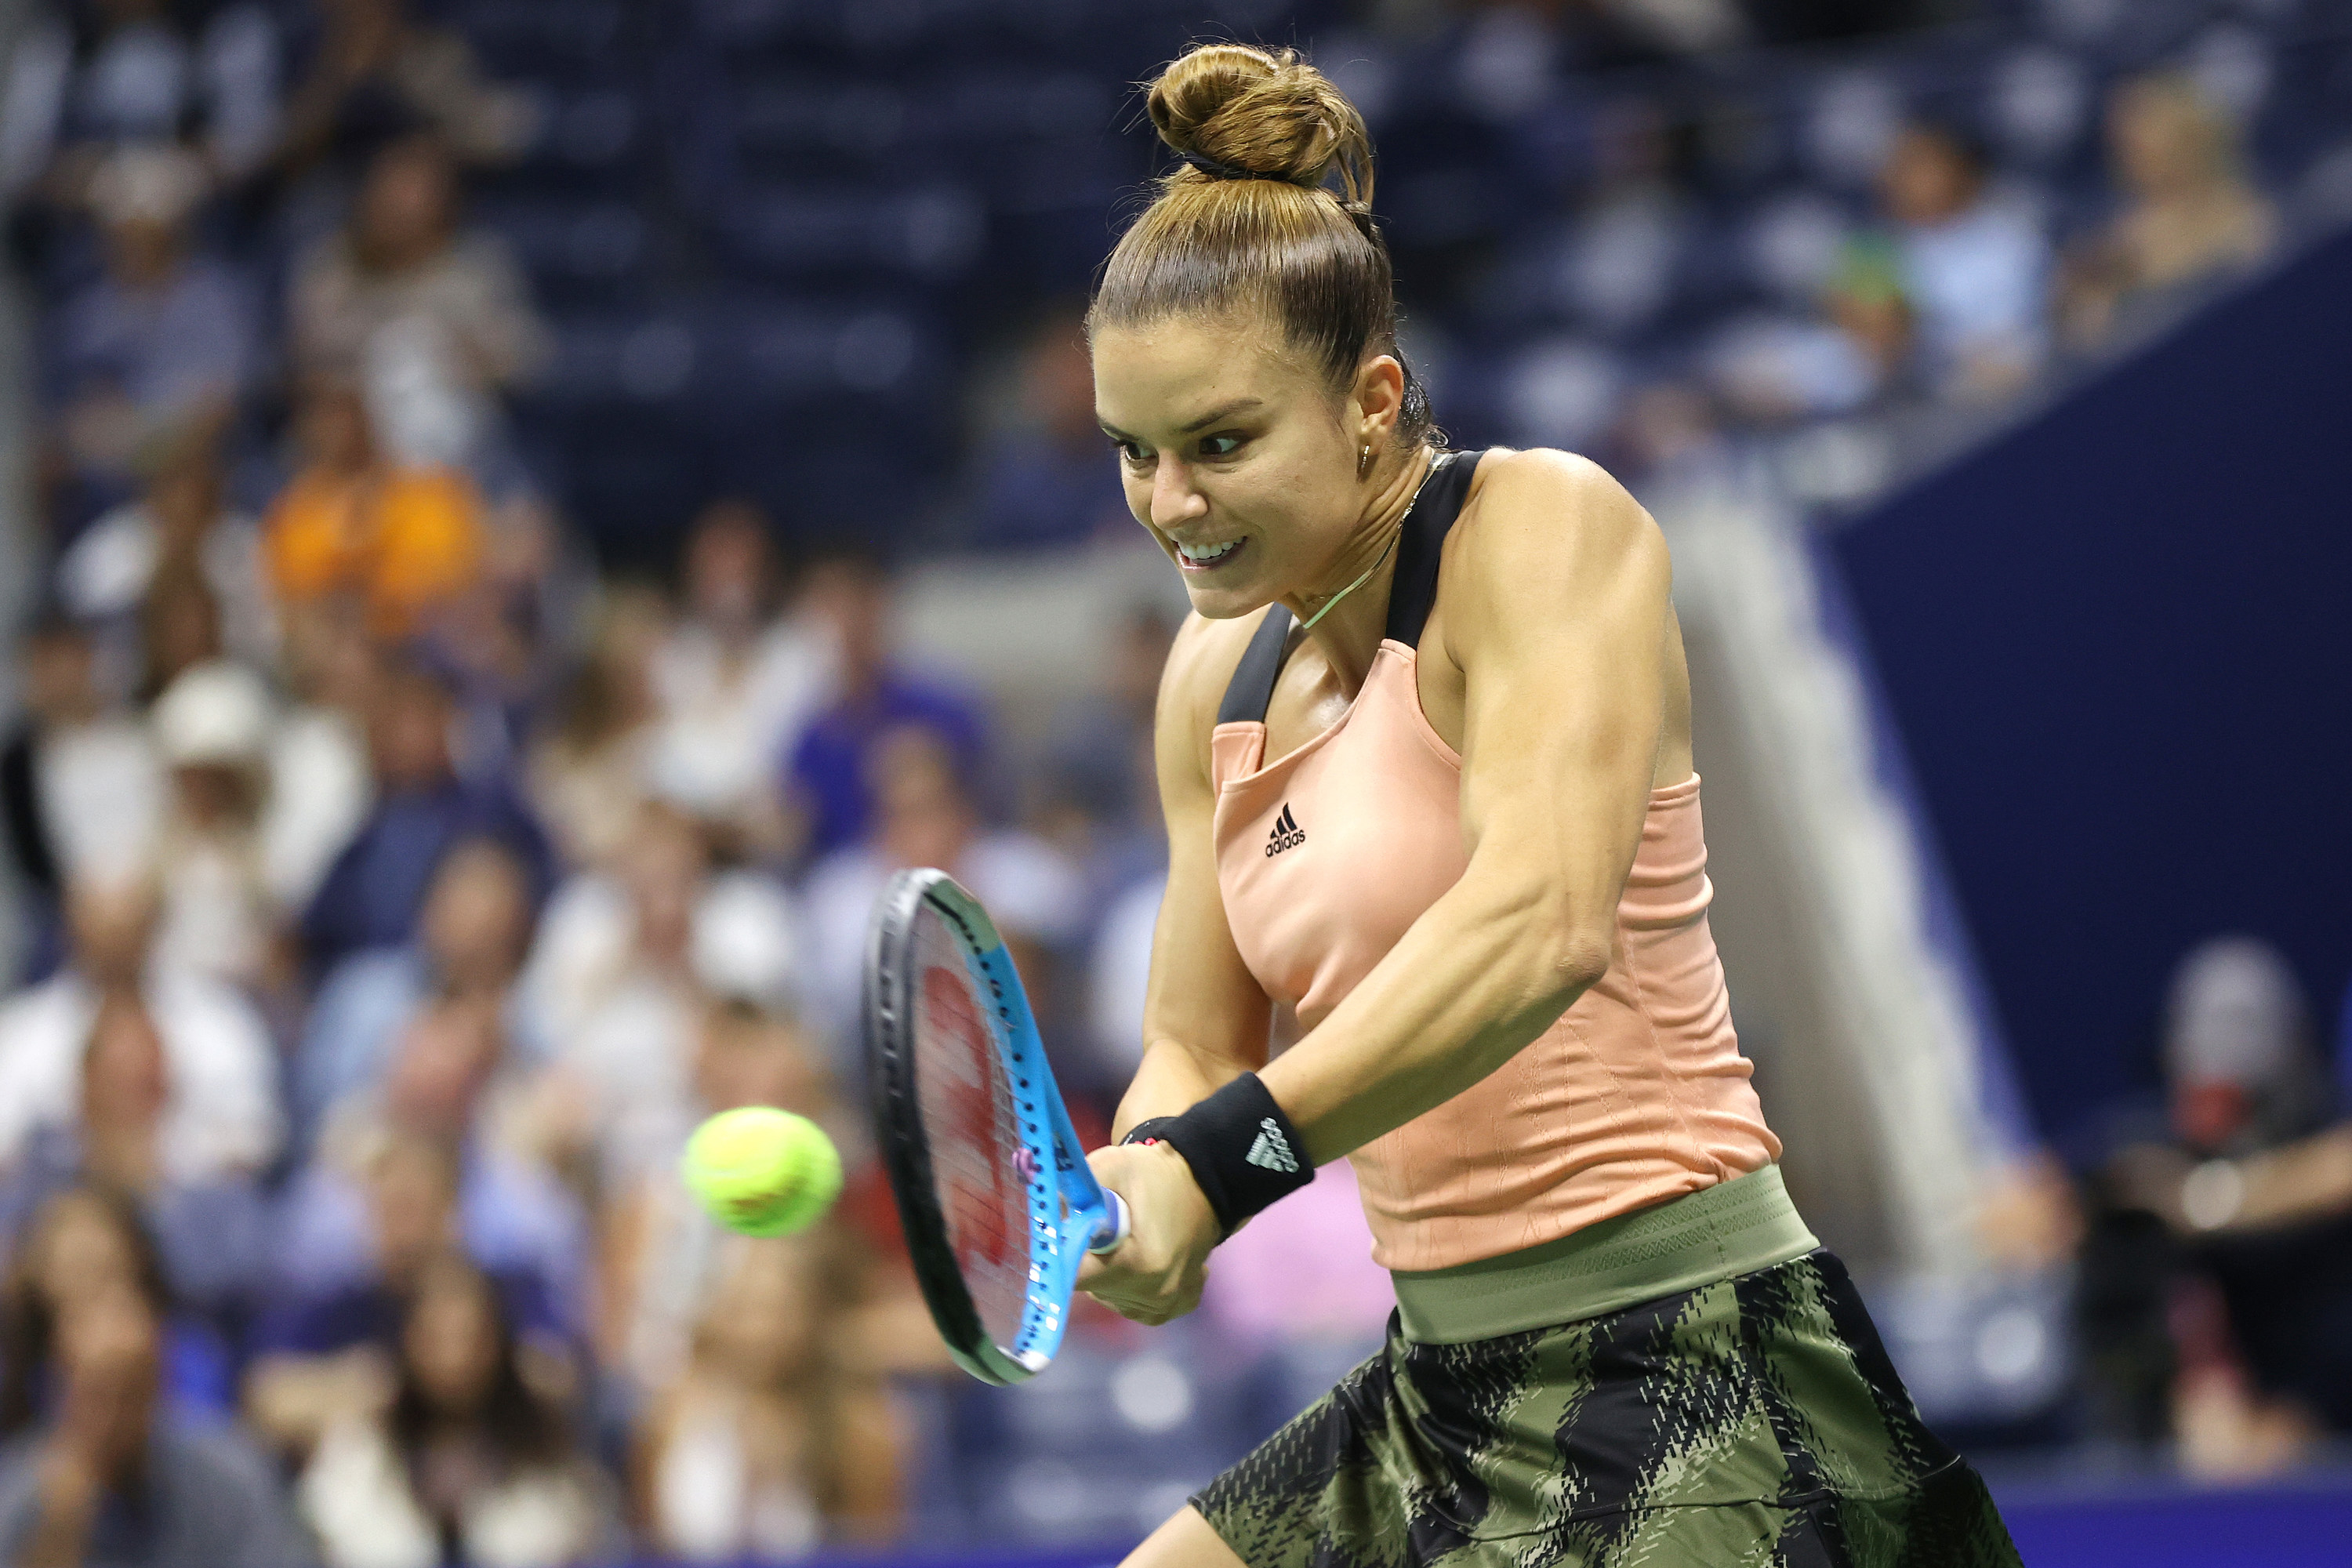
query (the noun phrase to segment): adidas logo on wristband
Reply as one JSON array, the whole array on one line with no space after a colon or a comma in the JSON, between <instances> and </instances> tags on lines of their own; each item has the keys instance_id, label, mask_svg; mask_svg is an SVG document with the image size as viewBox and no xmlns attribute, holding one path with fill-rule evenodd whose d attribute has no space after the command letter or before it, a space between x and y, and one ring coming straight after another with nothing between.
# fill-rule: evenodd
<instances>
[{"instance_id":1,"label":"adidas logo on wristband","mask_svg":"<svg viewBox=\"0 0 2352 1568\"><path fill-rule=\"evenodd\" d=\"M1255 1073L1244 1072L1177 1117L1140 1122L1128 1136L1159 1137L1182 1156L1226 1237L1247 1218L1312 1181L1313 1167L1284 1114Z\"/></svg>"},{"instance_id":2,"label":"adidas logo on wristband","mask_svg":"<svg viewBox=\"0 0 2352 1568\"><path fill-rule=\"evenodd\" d=\"M1247 1163L1284 1173L1297 1173L1299 1167L1292 1150L1273 1119L1267 1118L1261 1121L1260 1130L1245 1157Z\"/></svg>"}]
</instances>

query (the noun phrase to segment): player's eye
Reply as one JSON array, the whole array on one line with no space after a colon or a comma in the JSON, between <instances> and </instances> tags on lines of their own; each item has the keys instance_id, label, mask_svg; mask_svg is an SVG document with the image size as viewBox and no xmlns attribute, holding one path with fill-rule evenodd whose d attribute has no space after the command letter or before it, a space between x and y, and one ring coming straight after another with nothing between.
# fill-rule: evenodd
<instances>
[{"instance_id":1,"label":"player's eye","mask_svg":"<svg viewBox=\"0 0 2352 1568\"><path fill-rule=\"evenodd\" d=\"M1113 446L1124 462L1139 466L1149 460L1149 455L1139 443L1132 440L1114 438Z\"/></svg>"},{"instance_id":2,"label":"player's eye","mask_svg":"<svg viewBox=\"0 0 2352 1568\"><path fill-rule=\"evenodd\" d=\"M1204 437L1201 445L1203 457L1219 458L1230 456L1236 452L1243 443L1243 437L1226 433Z\"/></svg>"}]
</instances>

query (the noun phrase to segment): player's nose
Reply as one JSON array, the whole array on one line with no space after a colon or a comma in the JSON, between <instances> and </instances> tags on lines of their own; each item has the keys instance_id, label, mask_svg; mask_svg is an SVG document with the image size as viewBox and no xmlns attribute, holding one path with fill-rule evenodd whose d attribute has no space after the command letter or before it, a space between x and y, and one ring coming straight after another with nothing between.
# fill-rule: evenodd
<instances>
[{"instance_id":1,"label":"player's nose","mask_svg":"<svg viewBox=\"0 0 2352 1568\"><path fill-rule=\"evenodd\" d=\"M1151 521L1155 526L1166 531L1204 516L1208 509L1206 500L1194 487L1188 466L1163 455L1154 469L1151 497Z\"/></svg>"}]
</instances>

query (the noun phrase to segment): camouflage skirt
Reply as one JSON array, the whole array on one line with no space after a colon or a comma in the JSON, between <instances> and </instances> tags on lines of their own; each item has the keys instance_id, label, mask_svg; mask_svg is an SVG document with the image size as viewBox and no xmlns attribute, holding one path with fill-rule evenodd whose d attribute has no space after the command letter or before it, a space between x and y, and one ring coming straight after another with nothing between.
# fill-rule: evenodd
<instances>
[{"instance_id":1,"label":"camouflage skirt","mask_svg":"<svg viewBox=\"0 0 2352 1568\"><path fill-rule=\"evenodd\" d=\"M1386 1347L1192 1501L1248 1568L2016 1568L2020 1558L1979 1477L1922 1425L1841 1261L1820 1250L1573 1322L1459 1343L1408 1339L1393 1317Z\"/></svg>"}]
</instances>

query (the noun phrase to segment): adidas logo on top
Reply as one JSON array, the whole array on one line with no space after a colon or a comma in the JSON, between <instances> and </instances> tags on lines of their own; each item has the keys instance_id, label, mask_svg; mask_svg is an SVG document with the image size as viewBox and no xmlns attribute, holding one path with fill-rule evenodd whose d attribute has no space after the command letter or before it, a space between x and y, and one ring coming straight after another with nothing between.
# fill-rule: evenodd
<instances>
[{"instance_id":1,"label":"adidas logo on top","mask_svg":"<svg viewBox=\"0 0 2352 1568\"><path fill-rule=\"evenodd\" d=\"M1303 844L1307 836L1297 824L1286 802L1275 821L1265 853L1267 858Z\"/></svg>"},{"instance_id":2,"label":"adidas logo on top","mask_svg":"<svg viewBox=\"0 0 2352 1568\"><path fill-rule=\"evenodd\" d=\"M1299 1169L1296 1157L1273 1118L1265 1118L1261 1121L1260 1130L1245 1157L1247 1163L1270 1170L1285 1173L1296 1173Z\"/></svg>"}]
</instances>

